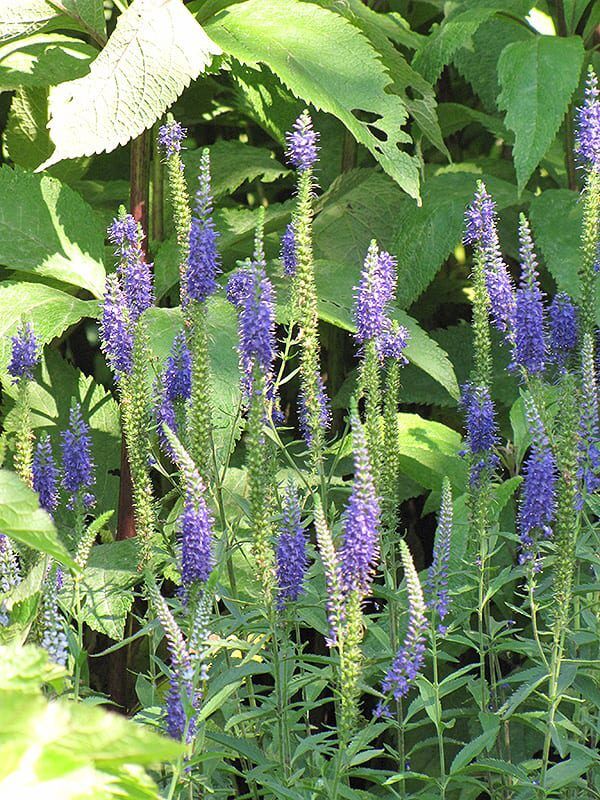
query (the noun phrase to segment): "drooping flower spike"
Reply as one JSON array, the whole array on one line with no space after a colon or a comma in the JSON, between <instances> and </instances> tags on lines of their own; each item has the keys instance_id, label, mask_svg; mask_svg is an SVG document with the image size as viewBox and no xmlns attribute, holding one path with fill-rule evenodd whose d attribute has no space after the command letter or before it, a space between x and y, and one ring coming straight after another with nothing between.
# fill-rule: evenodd
<instances>
[{"instance_id":1,"label":"drooping flower spike","mask_svg":"<svg viewBox=\"0 0 600 800\"><path fill-rule=\"evenodd\" d=\"M303 583L308 563L306 550L307 538L301 519L301 511L297 491L294 485L290 482L286 488L284 496L281 521L276 549L277 605L279 609L283 609L288 601L295 602L304 591Z\"/></svg>"},{"instance_id":2,"label":"drooping flower spike","mask_svg":"<svg viewBox=\"0 0 600 800\"><path fill-rule=\"evenodd\" d=\"M513 282L507 266L502 258L496 222L495 203L483 182L479 180L473 202L467 209L465 216L466 224L464 238L465 244L474 246L483 263L486 286L490 303L489 310L494 327L511 338L515 311L515 292Z\"/></svg>"},{"instance_id":3,"label":"drooping flower spike","mask_svg":"<svg viewBox=\"0 0 600 800\"><path fill-rule=\"evenodd\" d=\"M17 382L21 377L30 380L33 378L33 372L40 359L40 352L39 343L34 331L32 323L23 321L18 328L16 333L11 339L12 344L11 357L7 370L9 374L13 377L13 382Z\"/></svg>"},{"instance_id":4,"label":"drooping flower spike","mask_svg":"<svg viewBox=\"0 0 600 800\"><path fill-rule=\"evenodd\" d=\"M122 376L130 374L132 367L132 359L134 339L133 327L125 297L117 274L107 276L105 293L102 305L100 323L100 332L101 348L114 375L117 382L121 380Z\"/></svg>"},{"instance_id":5,"label":"drooping flower spike","mask_svg":"<svg viewBox=\"0 0 600 800\"><path fill-rule=\"evenodd\" d=\"M191 357L187 344L185 331L181 331L175 338L162 377L157 386L158 400L156 411L158 436L161 444L170 457L175 458L171 446L164 432L163 424L179 436L180 432L180 424L183 420L185 405L191 395Z\"/></svg>"},{"instance_id":6,"label":"drooping flower spike","mask_svg":"<svg viewBox=\"0 0 600 800\"><path fill-rule=\"evenodd\" d=\"M542 292L539 285L538 266L529 224L525 217L521 214L519 228L520 254L522 272L519 288L516 295L515 328L513 356L513 367L519 367L531 376L540 375L544 371L546 364L546 345L545 318Z\"/></svg>"},{"instance_id":7,"label":"drooping flower spike","mask_svg":"<svg viewBox=\"0 0 600 800\"><path fill-rule=\"evenodd\" d=\"M68 655L67 637L65 630L65 622L58 605L58 595L62 587L63 578L61 567L49 567L43 589L41 623L41 633L40 646L47 652L49 657L53 662L62 666L66 666Z\"/></svg>"}]
</instances>

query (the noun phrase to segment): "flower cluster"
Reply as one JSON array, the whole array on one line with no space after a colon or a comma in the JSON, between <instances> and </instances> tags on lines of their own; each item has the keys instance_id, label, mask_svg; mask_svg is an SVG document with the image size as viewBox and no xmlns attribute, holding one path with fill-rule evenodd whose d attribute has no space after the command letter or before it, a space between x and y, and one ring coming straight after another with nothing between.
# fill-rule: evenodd
<instances>
[{"instance_id":1,"label":"flower cluster","mask_svg":"<svg viewBox=\"0 0 600 800\"><path fill-rule=\"evenodd\" d=\"M296 246L296 240L293 220L287 225L284 233L281 239L280 252L280 258L282 262L284 273L289 276L295 275L297 265Z\"/></svg>"},{"instance_id":2,"label":"flower cluster","mask_svg":"<svg viewBox=\"0 0 600 800\"><path fill-rule=\"evenodd\" d=\"M520 255L522 268L520 286L516 293L515 328L513 359L513 366L519 367L531 376L542 374L546 365L546 351L545 318L542 293L539 284L536 258L529 224L522 214L519 229Z\"/></svg>"},{"instance_id":3,"label":"flower cluster","mask_svg":"<svg viewBox=\"0 0 600 800\"><path fill-rule=\"evenodd\" d=\"M524 477L517 521L521 550L519 558L520 563L525 563L534 559L535 534L539 532L546 539L552 535L551 525L555 516L557 467L548 436L537 409L531 398L526 398L526 412L532 443L531 450L523 469Z\"/></svg>"},{"instance_id":4,"label":"flower cluster","mask_svg":"<svg viewBox=\"0 0 600 800\"><path fill-rule=\"evenodd\" d=\"M576 151L584 165L589 169L600 172L600 90L598 84L598 77L590 65L586 84L584 104L577 111Z\"/></svg>"},{"instance_id":5,"label":"flower cluster","mask_svg":"<svg viewBox=\"0 0 600 800\"><path fill-rule=\"evenodd\" d=\"M62 462L62 486L69 495L68 508L73 508L76 502L81 499L84 507L90 507L95 501L94 496L86 490L94 486L94 465L91 453L91 440L89 427L83 419L79 403L75 403L70 409L69 428L62 433L61 440Z\"/></svg>"},{"instance_id":6,"label":"flower cluster","mask_svg":"<svg viewBox=\"0 0 600 800\"><path fill-rule=\"evenodd\" d=\"M68 655L67 637L65 630L65 622L58 606L58 595L62 587L63 579L61 567L51 567L48 571L44 587L42 604L40 645L46 651L53 662L62 666L66 666Z\"/></svg>"},{"instance_id":7,"label":"flower cluster","mask_svg":"<svg viewBox=\"0 0 600 800\"><path fill-rule=\"evenodd\" d=\"M326 431L330 429L332 421L332 417L329 399L321 375L317 373L317 393L319 408L319 423L322 430ZM309 414L306 402L305 393L301 389L298 399L298 408L299 412L298 419L301 434L308 447L311 447L313 440L313 435L311 427L309 423Z\"/></svg>"},{"instance_id":8,"label":"flower cluster","mask_svg":"<svg viewBox=\"0 0 600 800\"><path fill-rule=\"evenodd\" d=\"M314 130L311 118L307 110L304 110L295 122L292 131L286 134L287 147L286 156L290 164L301 173L305 172L314 167L318 157L318 147L319 133Z\"/></svg>"},{"instance_id":9,"label":"flower cluster","mask_svg":"<svg viewBox=\"0 0 600 800\"><path fill-rule=\"evenodd\" d=\"M41 507L50 514L56 509L58 502L58 470L55 464L50 437L46 434L41 437L36 446L32 464L33 488L38 494Z\"/></svg>"},{"instance_id":10,"label":"flower cluster","mask_svg":"<svg viewBox=\"0 0 600 800\"><path fill-rule=\"evenodd\" d=\"M159 439L165 451L173 458L173 452L165 435L163 426L165 425L175 433L179 434L185 405L191 395L191 356L187 344L185 332L181 331L175 338L160 382L157 388L159 399L156 412Z\"/></svg>"},{"instance_id":11,"label":"flower cluster","mask_svg":"<svg viewBox=\"0 0 600 800\"><path fill-rule=\"evenodd\" d=\"M423 594L419 579L408 547L403 540L401 546L401 555L405 574L408 600L408 624L404 643L396 655L391 666L386 675L382 684L382 691L386 694L390 692L397 701L407 694L412 683L422 668L424 660L426 620Z\"/></svg>"},{"instance_id":12,"label":"flower cluster","mask_svg":"<svg viewBox=\"0 0 600 800\"><path fill-rule=\"evenodd\" d=\"M167 158L181 151L181 145L187 134L187 130L179 123L175 121L170 121L160 127L158 133L158 146L164 153Z\"/></svg>"},{"instance_id":13,"label":"flower cluster","mask_svg":"<svg viewBox=\"0 0 600 800\"><path fill-rule=\"evenodd\" d=\"M380 503L376 493L365 433L362 425L356 417L353 421L354 467L354 477L352 491L343 516L344 531L340 554L340 565L343 591L347 594L356 590L361 596L368 594L379 552Z\"/></svg>"},{"instance_id":14,"label":"flower cluster","mask_svg":"<svg viewBox=\"0 0 600 800\"><path fill-rule=\"evenodd\" d=\"M566 361L576 348L579 330L578 319L578 310L567 293L557 293L548 309L549 337L548 347L551 359L560 369L564 369Z\"/></svg>"},{"instance_id":15,"label":"flower cluster","mask_svg":"<svg viewBox=\"0 0 600 800\"><path fill-rule=\"evenodd\" d=\"M512 279L507 267L502 258L497 230L495 204L484 183L479 181L473 203L467 208L464 243L474 245L484 265L486 286L489 297L492 321L497 329L510 336L514 322L515 306L515 292Z\"/></svg>"},{"instance_id":16,"label":"flower cluster","mask_svg":"<svg viewBox=\"0 0 600 800\"><path fill-rule=\"evenodd\" d=\"M490 474L498 466L498 455L494 452L498 441L498 435L494 412L494 405L487 387L475 386L471 384L466 384L462 386L461 403L465 413L466 441L466 449L463 453L468 455L470 460L470 486L477 486L485 474Z\"/></svg>"},{"instance_id":17,"label":"flower cluster","mask_svg":"<svg viewBox=\"0 0 600 800\"><path fill-rule=\"evenodd\" d=\"M308 562L306 551L306 536L301 519L301 511L297 491L291 481L287 487L284 498L281 523L276 548L276 570L278 591L277 596L277 605L281 610L288 601L295 602L304 591L303 584Z\"/></svg>"},{"instance_id":18,"label":"flower cluster","mask_svg":"<svg viewBox=\"0 0 600 800\"><path fill-rule=\"evenodd\" d=\"M40 359L39 343L34 331L32 323L28 322L22 322L16 333L11 340L12 344L11 357L7 370L15 382L22 378L30 380L33 378L33 372Z\"/></svg>"},{"instance_id":19,"label":"flower cluster","mask_svg":"<svg viewBox=\"0 0 600 800\"><path fill-rule=\"evenodd\" d=\"M0 594L5 594L21 582L21 572L18 559L10 539L4 534L0 533Z\"/></svg>"},{"instance_id":20,"label":"flower cluster","mask_svg":"<svg viewBox=\"0 0 600 800\"><path fill-rule=\"evenodd\" d=\"M129 375L132 369L135 325L143 312L153 304L154 298L150 265L146 263L142 248L142 229L132 216L122 211L109 227L108 236L115 249L119 262L116 273L107 278L105 292L102 304L100 324L101 347L118 382L125 375Z\"/></svg>"},{"instance_id":21,"label":"flower cluster","mask_svg":"<svg viewBox=\"0 0 600 800\"><path fill-rule=\"evenodd\" d=\"M201 159L198 179L199 183L196 194L194 211L192 216L189 240L189 252L187 268L184 278L185 292L184 299L202 303L218 289L216 278L221 271L220 267L221 261L217 246L218 234L215 228L212 216L213 204L210 173L210 163L208 150L204 150Z\"/></svg>"}]
</instances>

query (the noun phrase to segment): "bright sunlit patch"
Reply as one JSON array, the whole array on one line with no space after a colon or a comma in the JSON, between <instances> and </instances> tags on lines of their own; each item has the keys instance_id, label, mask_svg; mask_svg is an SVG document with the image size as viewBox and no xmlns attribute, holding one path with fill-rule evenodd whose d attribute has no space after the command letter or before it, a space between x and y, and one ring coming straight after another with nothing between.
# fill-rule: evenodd
<instances>
[{"instance_id":1,"label":"bright sunlit patch","mask_svg":"<svg viewBox=\"0 0 600 800\"><path fill-rule=\"evenodd\" d=\"M553 19L546 13L533 7L526 18L526 19L533 29L543 35L556 36L556 31Z\"/></svg>"}]
</instances>

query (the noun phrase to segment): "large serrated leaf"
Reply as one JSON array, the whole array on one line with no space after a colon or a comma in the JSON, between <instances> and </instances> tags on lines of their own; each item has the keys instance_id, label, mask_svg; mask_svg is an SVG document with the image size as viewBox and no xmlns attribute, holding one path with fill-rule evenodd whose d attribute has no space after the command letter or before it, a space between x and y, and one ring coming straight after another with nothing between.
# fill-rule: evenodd
<instances>
[{"instance_id":1,"label":"large serrated leaf","mask_svg":"<svg viewBox=\"0 0 600 800\"><path fill-rule=\"evenodd\" d=\"M54 178L32 174L18 168L14 170L6 166L0 169L0 263L10 268L52 278L86 289L97 297L101 297L104 290L105 271L103 266L104 250L104 233L93 211L74 190Z\"/></svg>"},{"instance_id":2,"label":"large serrated leaf","mask_svg":"<svg viewBox=\"0 0 600 800\"><path fill-rule=\"evenodd\" d=\"M242 62L251 65L265 64L296 95L339 118L359 142L365 146L394 180L412 197L419 198L418 163L414 157L399 149L399 145L410 141L409 135L402 129L407 120L407 108L400 97L387 92L391 79L373 47L361 32L342 17L324 8L294 0L278 0L277 4L265 0L249 0L233 5L213 17L206 29L224 50Z\"/></svg>"},{"instance_id":3,"label":"large serrated leaf","mask_svg":"<svg viewBox=\"0 0 600 800\"><path fill-rule=\"evenodd\" d=\"M45 87L83 76L88 70L90 62L98 52L85 42L61 34L51 33L39 33L22 40L9 42L0 46L0 91L16 89L20 87Z\"/></svg>"},{"instance_id":4,"label":"large serrated leaf","mask_svg":"<svg viewBox=\"0 0 600 800\"><path fill-rule=\"evenodd\" d=\"M0 8L0 42L21 37L40 29L59 13L49 0L2 0Z\"/></svg>"},{"instance_id":5,"label":"large serrated leaf","mask_svg":"<svg viewBox=\"0 0 600 800\"><path fill-rule=\"evenodd\" d=\"M51 0L52 4L57 8L79 23L83 29L93 35L96 40L101 42L105 38L106 32L106 24L104 14L104 4L103 0Z\"/></svg>"},{"instance_id":6,"label":"large serrated leaf","mask_svg":"<svg viewBox=\"0 0 600 800\"><path fill-rule=\"evenodd\" d=\"M506 111L505 125L516 134L513 155L519 189L523 188L550 146L567 111L570 99L578 84L584 56L583 44L580 37L563 38L548 36L539 36L525 41L511 43L503 50L498 63L499 80L502 90L498 98L498 106Z\"/></svg>"},{"instance_id":7,"label":"large serrated leaf","mask_svg":"<svg viewBox=\"0 0 600 800\"><path fill-rule=\"evenodd\" d=\"M105 48L91 65L89 75L53 88L50 94L50 136L56 147L52 156L37 169L43 169L63 159L111 151L133 139L154 123L185 89L210 63L213 56L220 53L219 47L212 42L180 0L136 0L118 19L117 25Z\"/></svg>"}]
</instances>

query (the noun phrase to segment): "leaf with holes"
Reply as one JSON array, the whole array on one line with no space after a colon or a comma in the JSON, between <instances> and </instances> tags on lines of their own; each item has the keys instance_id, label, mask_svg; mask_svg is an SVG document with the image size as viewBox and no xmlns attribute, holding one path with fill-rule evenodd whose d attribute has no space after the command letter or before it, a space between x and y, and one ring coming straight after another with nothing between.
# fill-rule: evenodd
<instances>
[{"instance_id":1,"label":"leaf with holes","mask_svg":"<svg viewBox=\"0 0 600 800\"><path fill-rule=\"evenodd\" d=\"M314 5L293 0L279 0L276 4L265 0L249 0L229 7L213 17L207 27L208 32L226 52L248 65L265 64L296 95L339 118L358 141L366 147L389 175L413 198L419 197L418 160L399 148L410 141L410 137L404 130L408 115L406 106L400 97L387 92L391 79L372 45L360 31L339 15Z\"/></svg>"},{"instance_id":2,"label":"leaf with holes","mask_svg":"<svg viewBox=\"0 0 600 800\"><path fill-rule=\"evenodd\" d=\"M220 51L179 0L136 0L118 19L117 25L104 49L91 65L89 74L76 80L67 82L53 88L50 94L50 136L56 147L52 156L37 169L43 169L63 159L111 151L133 139L153 124Z\"/></svg>"}]
</instances>

